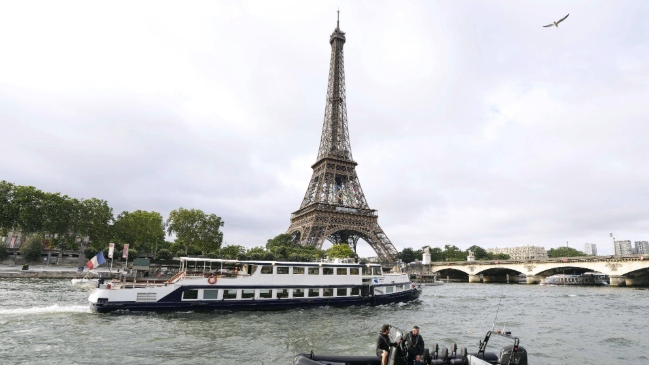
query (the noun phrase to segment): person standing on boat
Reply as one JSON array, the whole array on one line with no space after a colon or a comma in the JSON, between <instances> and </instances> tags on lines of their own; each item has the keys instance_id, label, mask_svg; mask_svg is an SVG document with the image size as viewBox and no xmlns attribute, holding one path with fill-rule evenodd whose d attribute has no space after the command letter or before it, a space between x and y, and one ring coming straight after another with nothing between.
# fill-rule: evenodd
<instances>
[{"instance_id":1,"label":"person standing on boat","mask_svg":"<svg viewBox=\"0 0 649 365\"><path fill-rule=\"evenodd\" d=\"M409 332L405 337L406 344L408 352L408 365L412 365L415 361L418 363L422 360L421 357L423 355L424 347L424 341L419 332L419 326L413 326L412 331Z\"/></svg>"},{"instance_id":2,"label":"person standing on boat","mask_svg":"<svg viewBox=\"0 0 649 365\"><path fill-rule=\"evenodd\" d=\"M377 357L381 358L381 365L387 365L389 357L390 351L390 347L398 345L401 341L400 338L396 343L391 341L389 336L390 330L390 325L384 324L381 329L381 331L377 339L376 352Z\"/></svg>"}]
</instances>

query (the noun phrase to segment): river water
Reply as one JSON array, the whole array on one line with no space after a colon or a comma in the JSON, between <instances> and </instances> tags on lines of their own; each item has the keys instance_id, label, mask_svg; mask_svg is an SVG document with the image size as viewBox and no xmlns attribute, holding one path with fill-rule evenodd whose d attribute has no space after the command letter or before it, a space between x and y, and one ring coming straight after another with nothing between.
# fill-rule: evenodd
<instances>
[{"instance_id":1,"label":"river water","mask_svg":"<svg viewBox=\"0 0 649 365\"><path fill-rule=\"evenodd\" d=\"M405 329L418 324L426 344L437 342L446 346L453 342L475 352L479 341L492 326L501 295L503 296L496 327L506 329L521 338L521 345L527 349L531 364L649 364L649 328L645 325L649 308L649 290L629 288L582 287L547 287L534 285L478 284L451 283L443 286L425 288L420 299L414 303L374 307L322 308L273 312L100 314L90 312L86 303L88 290L72 288L68 280L0 279L0 364L290 364L294 354L301 352L361 354L373 354L376 337L381 324L386 323ZM492 340L494 353L508 342Z\"/></svg>"}]
</instances>

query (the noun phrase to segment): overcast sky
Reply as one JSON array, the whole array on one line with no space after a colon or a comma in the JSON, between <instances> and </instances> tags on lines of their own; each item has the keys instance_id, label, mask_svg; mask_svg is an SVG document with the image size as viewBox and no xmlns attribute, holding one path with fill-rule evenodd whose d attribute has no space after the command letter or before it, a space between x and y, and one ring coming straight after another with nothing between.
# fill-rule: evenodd
<instances>
[{"instance_id":1,"label":"overcast sky","mask_svg":"<svg viewBox=\"0 0 649 365\"><path fill-rule=\"evenodd\" d=\"M173 208L194 208L223 217L226 243L257 247L288 228L291 213L299 208L316 158L323 121L330 52L329 37L336 25L336 8L340 8L341 29L346 32L345 62L350 139L359 177L370 207L379 211L379 223L397 248L454 244L464 249L475 244L488 248L520 245L569 246L582 250L585 242L597 243L600 254L612 253L611 231L617 239L649 240L649 2L645 1L326 1L92 2L0 2L0 179L78 198L106 199L116 212L139 210L158 211L166 218ZM558 28L541 27L570 14ZM373 254L365 243L358 245L361 255Z\"/></svg>"}]
</instances>

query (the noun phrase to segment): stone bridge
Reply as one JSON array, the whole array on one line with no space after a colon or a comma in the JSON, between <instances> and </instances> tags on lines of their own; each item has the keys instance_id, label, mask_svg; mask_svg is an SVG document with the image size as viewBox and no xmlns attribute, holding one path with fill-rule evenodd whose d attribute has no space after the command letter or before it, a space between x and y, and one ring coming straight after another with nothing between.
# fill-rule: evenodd
<instances>
[{"instance_id":1,"label":"stone bridge","mask_svg":"<svg viewBox=\"0 0 649 365\"><path fill-rule=\"evenodd\" d=\"M611 286L649 286L649 255L631 255L629 256L598 256L559 258L534 260L499 260L477 261L437 262L421 266L426 271L437 272L440 278L455 281L482 282L513 282L518 283L522 273L525 275L525 283L531 284L540 283L545 277L561 273L581 273L593 271L609 275Z\"/></svg>"}]
</instances>

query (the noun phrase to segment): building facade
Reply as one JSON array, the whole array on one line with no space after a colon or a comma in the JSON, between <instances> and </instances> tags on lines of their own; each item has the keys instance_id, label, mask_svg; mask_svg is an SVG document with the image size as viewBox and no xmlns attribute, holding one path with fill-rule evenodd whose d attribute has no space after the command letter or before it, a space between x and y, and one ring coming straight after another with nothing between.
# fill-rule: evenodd
<instances>
[{"instance_id":1,"label":"building facade","mask_svg":"<svg viewBox=\"0 0 649 365\"><path fill-rule=\"evenodd\" d=\"M597 251L596 244L589 243L585 243L584 248L584 253L589 256L597 256Z\"/></svg>"},{"instance_id":2,"label":"building facade","mask_svg":"<svg viewBox=\"0 0 649 365\"><path fill-rule=\"evenodd\" d=\"M506 254L510 256L510 259L524 260L527 259L543 259L548 258L548 254L544 247L538 246L516 246L518 247L500 248L491 248L486 251L493 254Z\"/></svg>"},{"instance_id":3,"label":"building facade","mask_svg":"<svg viewBox=\"0 0 649 365\"><path fill-rule=\"evenodd\" d=\"M649 241L635 241L634 244L635 244L634 251L635 254L649 254Z\"/></svg>"},{"instance_id":4,"label":"building facade","mask_svg":"<svg viewBox=\"0 0 649 365\"><path fill-rule=\"evenodd\" d=\"M615 255L629 255L633 254L633 250L632 248L631 241L629 240L622 240L618 241L614 241L614 249Z\"/></svg>"}]
</instances>

